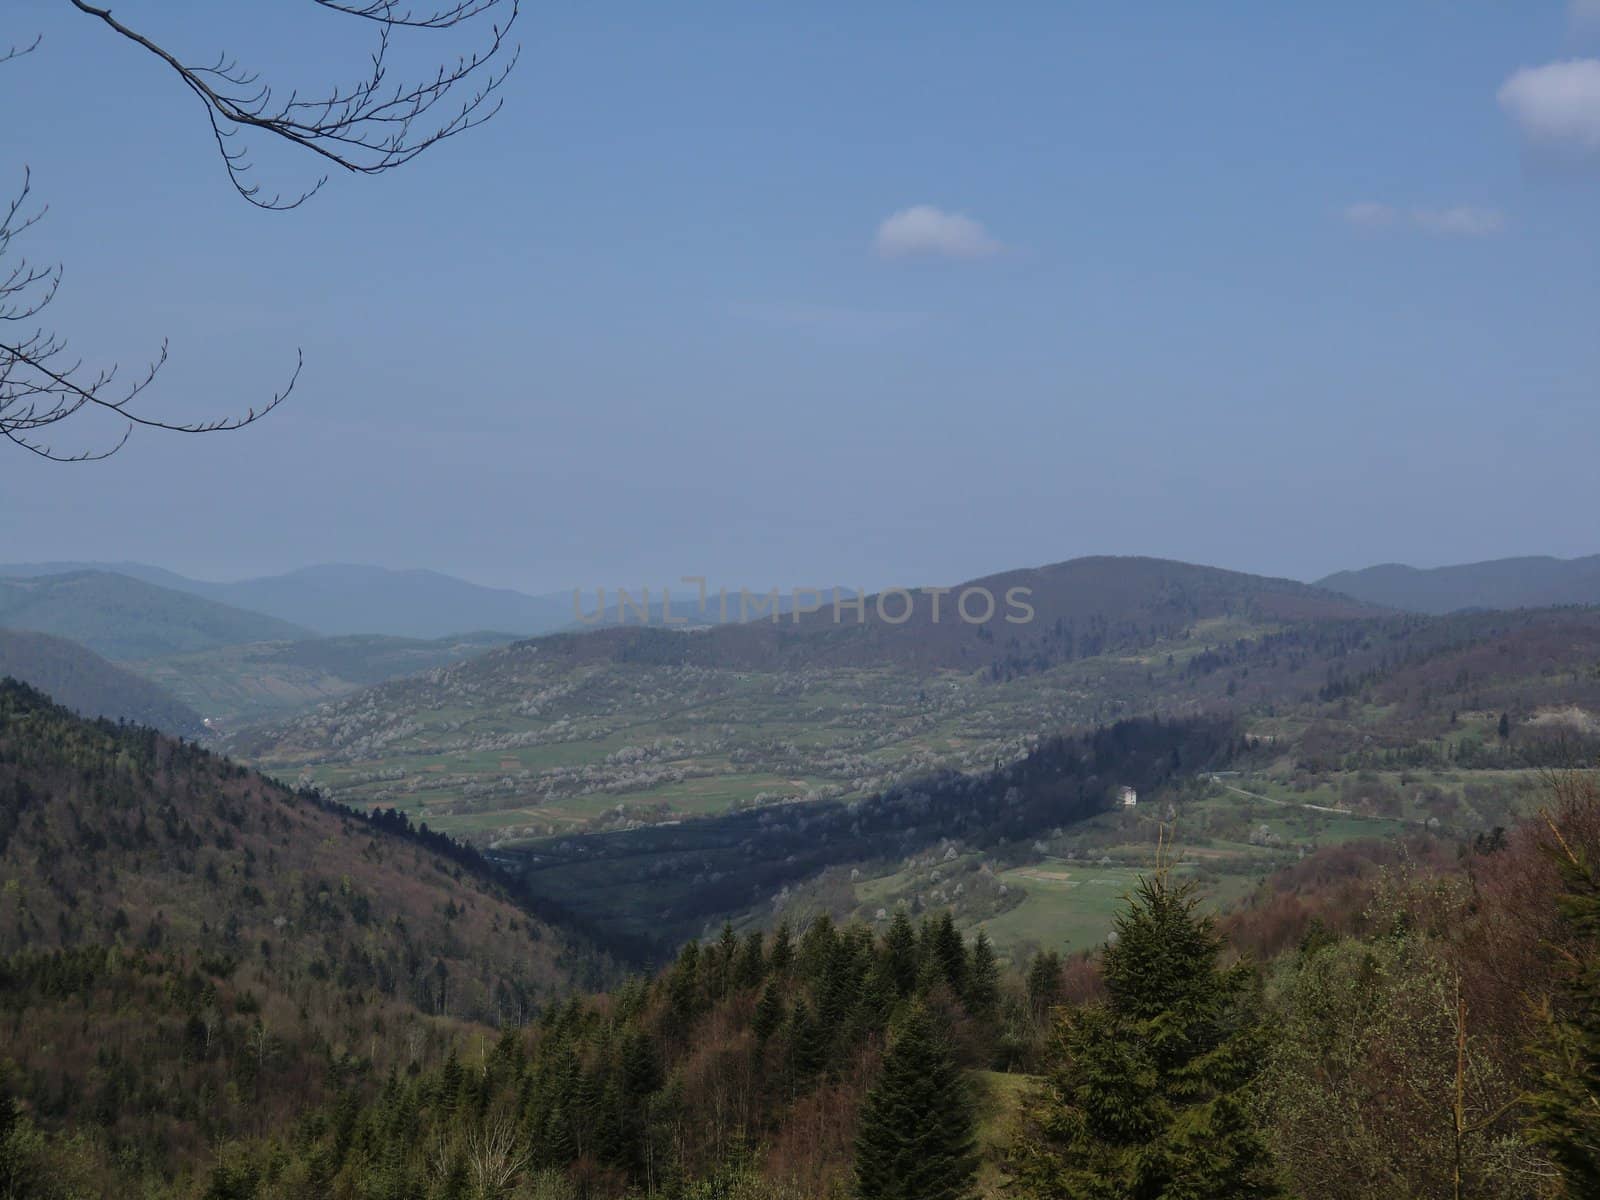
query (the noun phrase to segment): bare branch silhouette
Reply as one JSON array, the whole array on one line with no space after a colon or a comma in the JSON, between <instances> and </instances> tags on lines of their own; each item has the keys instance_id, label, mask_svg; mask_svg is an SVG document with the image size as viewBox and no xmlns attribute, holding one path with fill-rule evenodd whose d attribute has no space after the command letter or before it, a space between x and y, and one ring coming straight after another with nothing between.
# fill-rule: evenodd
<instances>
[{"instance_id":1,"label":"bare branch silhouette","mask_svg":"<svg viewBox=\"0 0 1600 1200\"><path fill-rule=\"evenodd\" d=\"M224 53L207 66L188 62L101 7L79 0L69 0L73 7L165 63L202 103L229 180L240 196L259 209L282 210L298 207L326 184L326 174L298 193L265 195L255 181L241 134L254 130L298 147L324 162L358 174L377 175L407 163L432 146L483 123L500 110L498 91L519 56L506 37L518 15L520 0L458 0L429 8L411 8L392 0L309 0L318 8L375 25L377 38L366 73L356 82L308 99L295 90L284 95ZM282 403L293 391L304 361L299 352L287 383L266 402L239 415L191 423L157 419L138 406L168 359L166 342L146 369L130 381L118 381L118 367L92 369L70 354L65 337L33 324L55 296L63 275L59 265L42 266L16 253L12 243L44 217L44 206L32 207L32 173L24 168L22 185L0 218L0 437L42 458L70 462L102 460L120 449L136 426L183 433L221 432L249 426ZM387 65L396 31L444 32L499 9L505 22L492 24L486 45L416 81L391 83ZM110 446L75 452L55 450L43 432L77 415L98 409L123 421L123 434ZM41 42L39 38L0 52L0 65L35 51ZM454 92L466 95L455 107L434 112Z\"/></svg>"}]
</instances>

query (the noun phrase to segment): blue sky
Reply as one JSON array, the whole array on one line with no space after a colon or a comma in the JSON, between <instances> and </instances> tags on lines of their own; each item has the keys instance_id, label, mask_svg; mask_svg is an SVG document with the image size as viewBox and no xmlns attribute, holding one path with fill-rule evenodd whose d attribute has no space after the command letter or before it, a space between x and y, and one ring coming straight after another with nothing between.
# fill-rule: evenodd
<instances>
[{"instance_id":1,"label":"blue sky","mask_svg":"<svg viewBox=\"0 0 1600 1200\"><path fill-rule=\"evenodd\" d=\"M229 190L198 106L162 68L57 0L13 0L4 32L45 37L36 53L0 69L0 166L17 177L25 162L51 211L26 248L67 268L51 318L89 359L142 362L167 335L174 358L153 401L168 413L226 412L270 396L303 346L307 366L294 400L250 431L202 439L141 435L105 464L56 467L11 453L0 471L0 559L135 558L197 573L235 574L329 560L429 566L530 589L668 582L688 573L755 585L928 583L1091 553L1149 553L1303 578L1388 559L1425 565L1522 553L1593 554L1600 487L1600 4L1413 2L1351 4L533 4L517 23L524 54L496 121L382 178L339 178L295 213L256 213ZM224 48L292 85L355 76L367 43L312 5L221 5L188 0L124 0L115 13L198 59ZM286 191L316 174L306 159L257 145L264 179Z\"/></svg>"}]
</instances>

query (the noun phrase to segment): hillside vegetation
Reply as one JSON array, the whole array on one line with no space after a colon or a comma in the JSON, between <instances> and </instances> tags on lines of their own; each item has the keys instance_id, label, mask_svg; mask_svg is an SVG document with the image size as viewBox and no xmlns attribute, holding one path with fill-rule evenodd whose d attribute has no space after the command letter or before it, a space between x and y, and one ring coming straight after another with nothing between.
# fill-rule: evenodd
<instances>
[{"instance_id":1,"label":"hillside vegetation","mask_svg":"<svg viewBox=\"0 0 1600 1200\"><path fill-rule=\"evenodd\" d=\"M94 1105L110 1151L145 1168L165 1173L198 1163L212 1139L265 1128L344 1085L423 1061L466 1023L527 1019L581 983L605 980L608 967L584 942L531 913L493 870L473 853L392 816L368 819L289 791L196 747L147 730L84 721L16 682L0 682L0 966L0 1026L7 1082L45 1120Z\"/></svg>"},{"instance_id":2,"label":"hillside vegetation","mask_svg":"<svg viewBox=\"0 0 1600 1200\"><path fill-rule=\"evenodd\" d=\"M1565 560L1546 556L1513 558L1425 569L1389 564L1336 573L1319 581L1318 585L1373 604L1409 611L1442 614L1468 609L1507 609L1600 604L1600 555Z\"/></svg>"},{"instance_id":3,"label":"hillside vegetation","mask_svg":"<svg viewBox=\"0 0 1600 1200\"><path fill-rule=\"evenodd\" d=\"M309 631L291 623L108 572L88 571L59 575L0 579L0 627L47 633L72 640L112 660L136 660L251 642L303 639Z\"/></svg>"},{"instance_id":4,"label":"hillside vegetation","mask_svg":"<svg viewBox=\"0 0 1600 1200\"><path fill-rule=\"evenodd\" d=\"M486 633L431 640L372 635L328 637L302 641L258 643L222 647L130 663L129 668L168 689L211 720L213 727L225 733L248 721L300 710L350 694L366 686L455 664L510 642L510 636Z\"/></svg>"},{"instance_id":5,"label":"hillside vegetation","mask_svg":"<svg viewBox=\"0 0 1600 1200\"><path fill-rule=\"evenodd\" d=\"M49 635L0 629L0 678L10 677L30 684L78 714L150 726L175 735L194 737L203 733L202 716L158 684L110 662L81 645Z\"/></svg>"}]
</instances>

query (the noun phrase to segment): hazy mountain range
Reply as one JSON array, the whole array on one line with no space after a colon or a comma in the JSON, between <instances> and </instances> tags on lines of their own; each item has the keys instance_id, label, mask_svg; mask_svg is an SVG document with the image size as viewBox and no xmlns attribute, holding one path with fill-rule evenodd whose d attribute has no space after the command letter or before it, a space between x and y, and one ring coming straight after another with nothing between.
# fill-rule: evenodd
<instances>
[{"instance_id":1,"label":"hazy mountain range","mask_svg":"<svg viewBox=\"0 0 1600 1200\"><path fill-rule=\"evenodd\" d=\"M230 582L195 580L158 567L132 562L108 563L51 562L0 566L0 577L50 576L83 571L118 574L155 586L272 617L298 627L298 636L364 634L435 638L487 629L525 636L553 630L573 621L570 595L531 596L511 590L485 587L429 570L393 570L370 566L337 564L310 566L283 574Z\"/></svg>"},{"instance_id":2,"label":"hazy mountain range","mask_svg":"<svg viewBox=\"0 0 1600 1200\"><path fill-rule=\"evenodd\" d=\"M1378 565L1361 570L1339 572L1318 581L1319 585L1374 604L1410 611L1442 614L1468 609L1507 609L1600 604L1600 555L1566 559L1545 556L1512 558L1426 569L1397 564Z\"/></svg>"}]
</instances>

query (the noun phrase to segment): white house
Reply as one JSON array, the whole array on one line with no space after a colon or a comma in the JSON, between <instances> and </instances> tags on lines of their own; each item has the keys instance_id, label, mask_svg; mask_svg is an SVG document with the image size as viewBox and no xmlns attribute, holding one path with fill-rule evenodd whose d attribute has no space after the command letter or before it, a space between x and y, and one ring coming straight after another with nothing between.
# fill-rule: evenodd
<instances>
[{"instance_id":1,"label":"white house","mask_svg":"<svg viewBox=\"0 0 1600 1200\"><path fill-rule=\"evenodd\" d=\"M1128 786L1124 786L1120 788L1118 795L1122 807L1127 808L1131 808L1136 806L1138 800L1137 791L1133 788Z\"/></svg>"}]
</instances>

